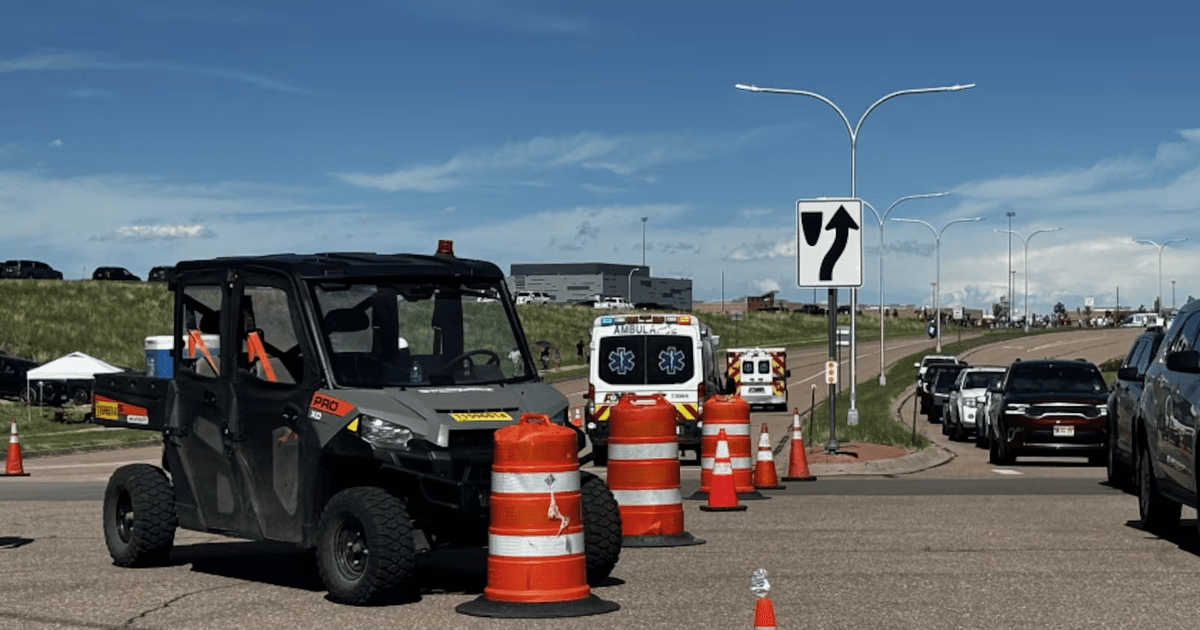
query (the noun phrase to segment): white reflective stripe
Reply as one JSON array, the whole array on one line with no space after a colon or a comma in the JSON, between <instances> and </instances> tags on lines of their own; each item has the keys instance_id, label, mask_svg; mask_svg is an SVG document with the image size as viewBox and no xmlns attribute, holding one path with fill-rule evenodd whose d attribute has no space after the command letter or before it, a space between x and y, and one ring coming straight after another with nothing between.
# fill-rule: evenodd
<instances>
[{"instance_id":1,"label":"white reflective stripe","mask_svg":"<svg viewBox=\"0 0 1200 630\"><path fill-rule=\"evenodd\" d=\"M759 448L770 448L770 441L769 434L765 432L760 434Z\"/></svg>"},{"instance_id":2,"label":"white reflective stripe","mask_svg":"<svg viewBox=\"0 0 1200 630\"><path fill-rule=\"evenodd\" d=\"M511 473L493 471L491 477L491 492L496 493L537 494L547 494L551 492L575 492L580 490L580 474L578 470L566 472Z\"/></svg>"},{"instance_id":3,"label":"white reflective stripe","mask_svg":"<svg viewBox=\"0 0 1200 630\"><path fill-rule=\"evenodd\" d=\"M773 455L771 449L765 450L760 450L757 455L757 461L773 461Z\"/></svg>"},{"instance_id":4,"label":"white reflective stripe","mask_svg":"<svg viewBox=\"0 0 1200 630\"><path fill-rule=\"evenodd\" d=\"M581 532L556 536L517 536L489 534L489 555L516 557L546 557L576 555L582 555L584 551L584 534Z\"/></svg>"},{"instance_id":5,"label":"white reflective stripe","mask_svg":"<svg viewBox=\"0 0 1200 630\"><path fill-rule=\"evenodd\" d=\"M729 463L725 462L720 462L715 465L713 472L714 475L732 475L732 469Z\"/></svg>"},{"instance_id":6,"label":"white reflective stripe","mask_svg":"<svg viewBox=\"0 0 1200 630\"><path fill-rule=\"evenodd\" d=\"M748 423L742 424L715 424L705 423L702 428L702 435L707 436L715 436L719 435L721 429L725 430L727 436L750 436L750 428Z\"/></svg>"},{"instance_id":7,"label":"white reflective stripe","mask_svg":"<svg viewBox=\"0 0 1200 630\"><path fill-rule=\"evenodd\" d=\"M678 441L673 440L669 442L644 444L619 444L609 441L609 460L630 460L663 459L676 460L679 456Z\"/></svg>"},{"instance_id":8,"label":"white reflective stripe","mask_svg":"<svg viewBox=\"0 0 1200 630\"><path fill-rule=\"evenodd\" d=\"M793 429L792 438L794 440L802 440L802 430L798 429L794 430Z\"/></svg>"},{"instance_id":9,"label":"white reflective stripe","mask_svg":"<svg viewBox=\"0 0 1200 630\"><path fill-rule=\"evenodd\" d=\"M731 464L734 468L743 469L748 469L752 467L751 458L747 457L737 457L735 458L731 458ZM702 469L713 469L715 464L715 458L701 458L701 465Z\"/></svg>"},{"instance_id":10,"label":"white reflective stripe","mask_svg":"<svg viewBox=\"0 0 1200 630\"><path fill-rule=\"evenodd\" d=\"M679 487L667 489L611 490L619 506L682 505L681 491Z\"/></svg>"}]
</instances>

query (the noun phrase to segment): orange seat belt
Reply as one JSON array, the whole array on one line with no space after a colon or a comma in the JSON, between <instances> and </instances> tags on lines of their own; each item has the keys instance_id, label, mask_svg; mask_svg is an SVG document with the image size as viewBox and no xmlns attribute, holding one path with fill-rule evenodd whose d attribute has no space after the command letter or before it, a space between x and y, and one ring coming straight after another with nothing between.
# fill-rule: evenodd
<instances>
[{"instance_id":1,"label":"orange seat belt","mask_svg":"<svg viewBox=\"0 0 1200 630\"><path fill-rule=\"evenodd\" d=\"M191 358L196 356L195 351L198 348L214 373L219 376L219 367L207 348L202 338L201 331L194 329L190 329L188 336L188 356Z\"/></svg>"},{"instance_id":2,"label":"orange seat belt","mask_svg":"<svg viewBox=\"0 0 1200 630\"><path fill-rule=\"evenodd\" d=\"M248 359L251 364L257 359L263 368L268 381L273 382L277 381L276 375L270 362L258 332L252 331L247 334Z\"/></svg>"}]
</instances>

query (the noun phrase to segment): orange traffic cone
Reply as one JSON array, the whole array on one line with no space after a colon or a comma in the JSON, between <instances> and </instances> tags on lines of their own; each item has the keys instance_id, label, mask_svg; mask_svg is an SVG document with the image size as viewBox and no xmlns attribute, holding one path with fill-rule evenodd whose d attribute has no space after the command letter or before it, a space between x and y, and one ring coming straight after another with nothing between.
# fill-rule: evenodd
<instances>
[{"instance_id":1,"label":"orange traffic cone","mask_svg":"<svg viewBox=\"0 0 1200 630\"><path fill-rule=\"evenodd\" d=\"M701 505L700 509L704 511L744 511L748 507L739 504L734 481L732 464L726 431L722 428L718 436L712 475L712 486L708 496L707 505Z\"/></svg>"},{"instance_id":2,"label":"orange traffic cone","mask_svg":"<svg viewBox=\"0 0 1200 630\"><path fill-rule=\"evenodd\" d=\"M779 485L767 423L762 423L760 431L760 438L754 475L754 488L759 489L783 489L787 486Z\"/></svg>"},{"instance_id":3,"label":"orange traffic cone","mask_svg":"<svg viewBox=\"0 0 1200 630\"><path fill-rule=\"evenodd\" d=\"M755 613L754 626L754 630L776 630L776 620L773 605L769 597L762 597L757 600Z\"/></svg>"},{"instance_id":4,"label":"orange traffic cone","mask_svg":"<svg viewBox=\"0 0 1200 630\"><path fill-rule=\"evenodd\" d=\"M583 425L581 413L581 407L576 407L574 415L571 421L572 425L577 428L582 428Z\"/></svg>"},{"instance_id":5,"label":"orange traffic cone","mask_svg":"<svg viewBox=\"0 0 1200 630\"><path fill-rule=\"evenodd\" d=\"M812 481L817 478L810 475L806 459L805 448L802 436L802 425L799 412L794 409L793 420L793 425L788 473L782 480L787 481Z\"/></svg>"},{"instance_id":6,"label":"orange traffic cone","mask_svg":"<svg viewBox=\"0 0 1200 630\"><path fill-rule=\"evenodd\" d=\"M10 438L6 457L5 476L29 476L24 471L15 416L12 420Z\"/></svg>"}]
</instances>

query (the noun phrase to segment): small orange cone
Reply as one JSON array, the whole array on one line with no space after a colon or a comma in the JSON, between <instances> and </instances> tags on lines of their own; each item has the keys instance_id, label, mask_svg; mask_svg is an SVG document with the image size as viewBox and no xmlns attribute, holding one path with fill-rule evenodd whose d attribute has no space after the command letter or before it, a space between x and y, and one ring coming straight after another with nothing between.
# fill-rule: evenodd
<instances>
[{"instance_id":1,"label":"small orange cone","mask_svg":"<svg viewBox=\"0 0 1200 630\"><path fill-rule=\"evenodd\" d=\"M762 422L760 433L760 439L754 475L754 488L759 489L783 489L787 487L779 484L767 424Z\"/></svg>"},{"instance_id":2,"label":"small orange cone","mask_svg":"<svg viewBox=\"0 0 1200 630\"><path fill-rule=\"evenodd\" d=\"M757 599L755 614L754 625L754 630L776 630L776 620L772 601L766 596Z\"/></svg>"},{"instance_id":3,"label":"small orange cone","mask_svg":"<svg viewBox=\"0 0 1200 630\"><path fill-rule=\"evenodd\" d=\"M793 418L793 425L788 473L782 480L787 481L812 481L817 478L810 475L806 458L805 448L802 435L802 425L799 412L794 409Z\"/></svg>"},{"instance_id":4,"label":"small orange cone","mask_svg":"<svg viewBox=\"0 0 1200 630\"><path fill-rule=\"evenodd\" d=\"M570 421L573 426L577 428L582 428L583 425L581 413L581 407L576 407L574 415Z\"/></svg>"},{"instance_id":5,"label":"small orange cone","mask_svg":"<svg viewBox=\"0 0 1200 630\"><path fill-rule=\"evenodd\" d=\"M726 431L722 428L718 436L712 475L712 486L708 495L707 505L701 505L700 509L704 511L746 511L747 506L739 504L734 482L732 464Z\"/></svg>"},{"instance_id":6,"label":"small orange cone","mask_svg":"<svg viewBox=\"0 0 1200 630\"><path fill-rule=\"evenodd\" d=\"M29 476L24 471L18 435L16 419L13 416L12 420L10 438L6 457L5 476Z\"/></svg>"}]
</instances>

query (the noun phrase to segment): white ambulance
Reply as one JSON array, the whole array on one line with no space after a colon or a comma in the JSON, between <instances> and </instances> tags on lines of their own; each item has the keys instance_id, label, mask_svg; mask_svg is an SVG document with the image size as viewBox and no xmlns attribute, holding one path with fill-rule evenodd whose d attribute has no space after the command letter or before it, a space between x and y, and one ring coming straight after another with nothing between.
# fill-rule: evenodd
<instances>
[{"instance_id":1,"label":"white ambulance","mask_svg":"<svg viewBox=\"0 0 1200 630\"><path fill-rule=\"evenodd\" d=\"M786 348L727 348L727 377L734 385L735 391L751 405L765 405L778 410L787 410L788 401L787 380L791 375L786 366Z\"/></svg>"},{"instance_id":2,"label":"white ambulance","mask_svg":"<svg viewBox=\"0 0 1200 630\"><path fill-rule=\"evenodd\" d=\"M607 463L610 409L626 393L645 394L662 393L675 407L680 451L693 450L699 459L702 405L707 398L725 391L724 367L718 356L719 336L713 334L710 328L693 315L679 314L628 314L596 317L591 331L590 344L588 403L585 408L585 430L592 443L593 461L597 466Z\"/></svg>"}]
</instances>

